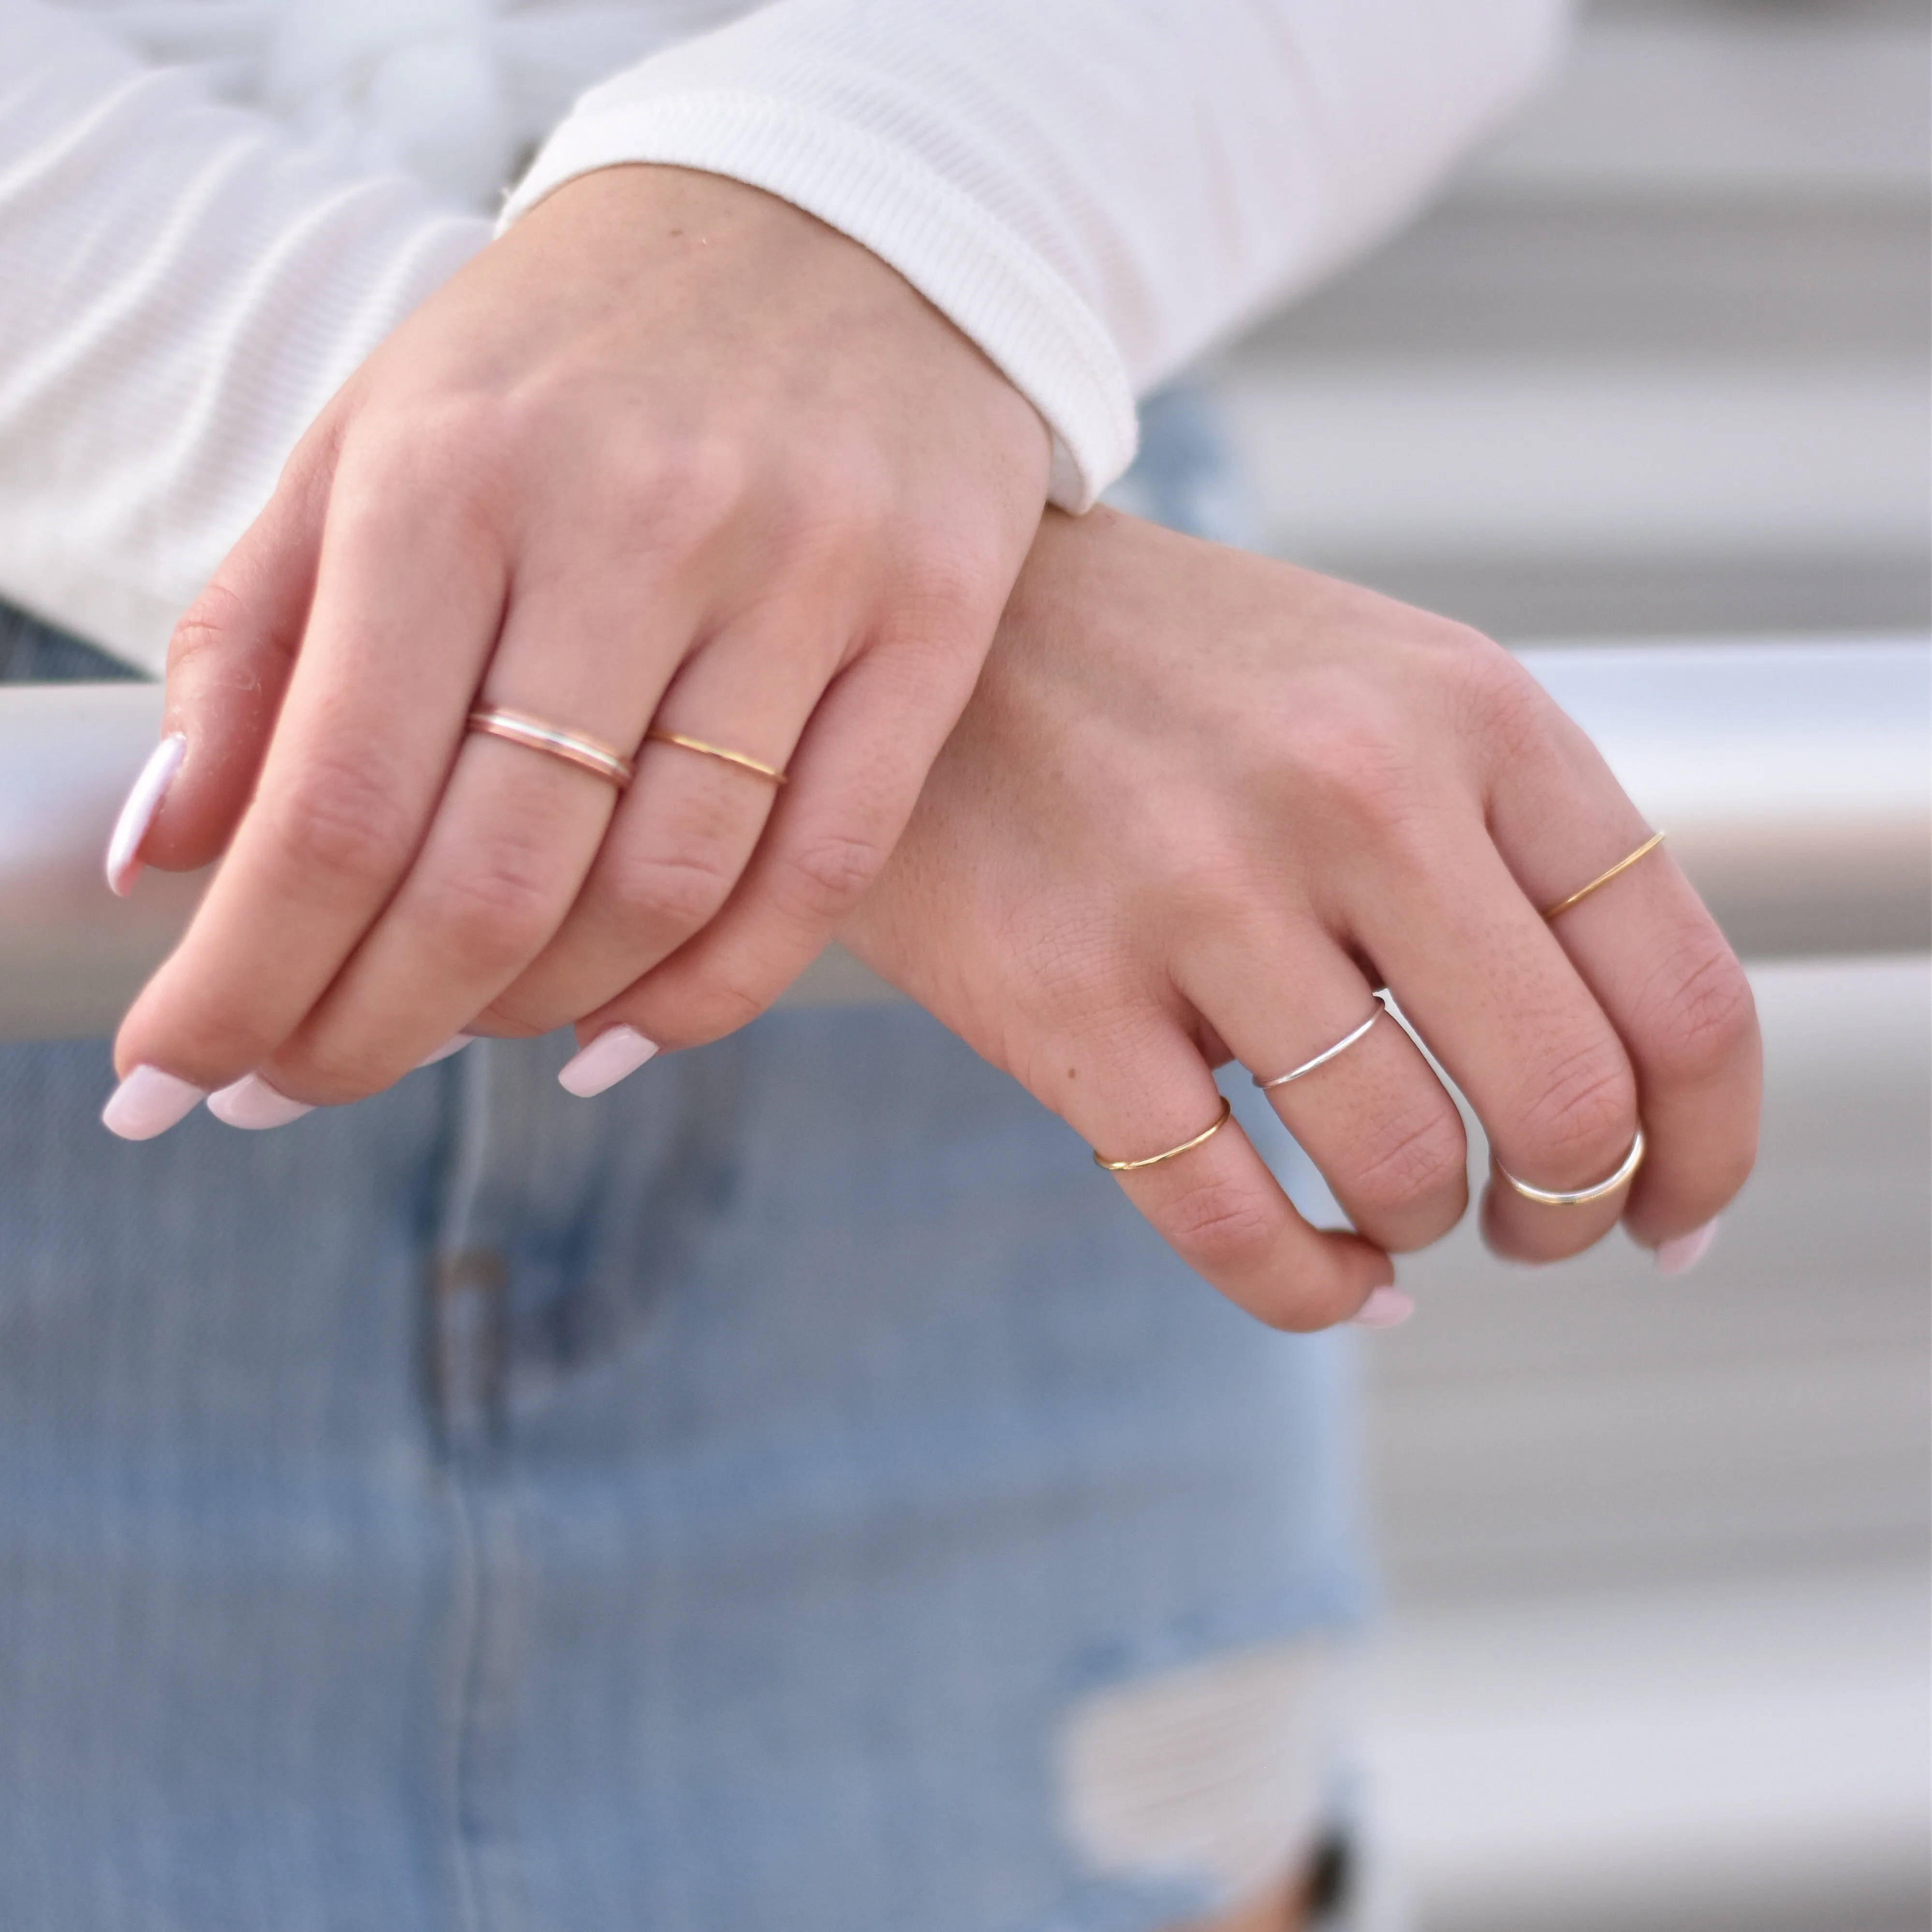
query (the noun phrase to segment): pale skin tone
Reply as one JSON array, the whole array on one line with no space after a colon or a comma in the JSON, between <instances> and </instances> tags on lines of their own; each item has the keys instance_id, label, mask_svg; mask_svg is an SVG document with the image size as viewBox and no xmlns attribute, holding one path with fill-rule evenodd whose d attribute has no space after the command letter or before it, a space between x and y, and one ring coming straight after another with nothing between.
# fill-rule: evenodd
<instances>
[{"instance_id":1,"label":"pale skin tone","mask_svg":"<svg viewBox=\"0 0 1932 1932\"><path fill-rule=\"evenodd\" d=\"M1588 1208L1539 1207L1492 1180L1483 1229L1502 1255L1538 1262L1579 1252L1618 1222L1649 1246L1708 1222L1741 1185L1755 1154L1760 1050L1743 973L1666 848L1551 924L1539 912L1633 848L1649 830L1586 740L1501 650L1461 628L1319 577L1100 513L1042 518L1050 443L1038 416L979 352L874 257L782 203L728 181L638 167L570 184L456 277L364 364L304 440L273 500L182 626L170 658L167 722L189 750L141 856L164 867L226 860L188 934L127 1016L115 1054L212 1090L254 1071L295 1100L342 1105L385 1088L454 1034L633 1027L670 1050L717 1038L763 1010L834 934L1109 1155L1136 1159L1197 1134L1218 1108L1210 1069L1232 1057L1262 1073L1292 1067L1355 1027L1384 985L1470 1102L1510 1171L1545 1188L1583 1187L1616 1168L1642 1118L1652 1151L1631 1187ZM1351 1215L1355 1232L1310 1228L1234 1124L1180 1160L1119 1179L1130 1199L1198 1273L1264 1322L1304 1330L1345 1319L1466 1208L1463 1132L1450 1097L1407 1033L1385 1018L1340 1060L1270 1096ZM784 789L667 745L644 744L628 794L556 760L464 730L476 701L509 706L629 748L653 721L788 769ZM1224 1922L1226 1932L1298 1923L1287 1894Z\"/></svg>"}]
</instances>

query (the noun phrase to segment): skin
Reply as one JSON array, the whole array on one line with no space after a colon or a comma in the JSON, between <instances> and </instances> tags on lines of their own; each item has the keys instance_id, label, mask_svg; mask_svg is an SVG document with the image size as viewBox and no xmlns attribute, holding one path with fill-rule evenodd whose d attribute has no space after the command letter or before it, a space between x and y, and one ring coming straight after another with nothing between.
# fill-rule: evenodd
<instances>
[{"instance_id":1,"label":"skin","mask_svg":"<svg viewBox=\"0 0 1932 1932\"><path fill-rule=\"evenodd\" d=\"M758 849L764 878L740 1018L762 1009L822 947L882 865L972 686L1043 507L1051 442L1040 417L974 346L876 256L785 203L735 182L673 169L627 166L571 182L465 267L369 358L303 440L270 503L181 625L170 650L166 730L186 734L189 752L142 855L164 867L226 861L180 947L146 987L120 1030L116 1056L214 1088L256 1069L290 1096L338 1104L381 1090L462 1026L545 1031L608 1000L706 923ZM516 708L629 751L655 722L794 770L782 804L766 782L668 744L644 745L631 790L464 728L477 701Z\"/></svg>"},{"instance_id":2,"label":"skin","mask_svg":"<svg viewBox=\"0 0 1932 1932\"><path fill-rule=\"evenodd\" d=\"M1646 1246L1702 1226L1732 1197L1754 1162L1761 1071L1749 984L1732 952L1665 847L1551 924L1539 912L1638 844L1648 828L1588 741L1505 652L1474 632L1361 590L1102 511L1046 520L976 692L886 870L842 934L858 954L1114 1159L1154 1154L1196 1134L1217 1110L1210 1068L1232 1057L1263 1073L1297 1066L1358 1024L1382 984L1468 1099L1509 1170L1540 1187L1580 1189L1616 1168L1642 1118L1652 1150L1630 1187L1588 1207L1534 1204L1492 1178L1482 1207L1485 1238L1511 1259L1549 1262L1588 1247L1621 1219ZM1466 1206L1466 1140L1450 1097L1408 1033L1384 1018L1343 1056L1270 1096L1360 1231L1321 1233L1303 1222L1234 1123L1188 1154L1118 1182L1183 1258L1238 1304L1274 1326L1313 1329L1348 1317L1394 1272L1388 1256L1437 1239ZM584 1040L620 1022L674 1047L725 1030L760 878L754 866L744 903L578 1029Z\"/></svg>"},{"instance_id":3,"label":"skin","mask_svg":"<svg viewBox=\"0 0 1932 1932\"><path fill-rule=\"evenodd\" d=\"M268 506L183 624L170 659L167 723L189 752L141 856L164 866L225 860L188 932L123 1022L116 1056L212 1089L254 1071L294 1100L339 1104L382 1089L462 1028L510 1034L627 1024L670 1048L718 1037L766 1007L833 933L1114 1159L1143 1158L1198 1134L1218 1109L1210 1068L1232 1056L1263 1072L1294 1066L1359 1024L1383 984L1470 1101L1510 1171L1545 1188L1582 1187L1617 1168L1642 1116L1652 1154L1628 1193L1586 1208L1542 1208L1492 1184L1483 1214L1491 1245L1523 1261L1574 1254L1624 1217L1646 1244L1701 1226L1742 1184L1755 1148L1758 1040L1742 972L1666 850L1549 926L1538 912L1634 848L1648 829L1586 740L1498 647L1459 627L1336 583L1114 516L1040 516L1049 447L1036 414L964 339L878 260L779 201L715 178L634 167L572 183L479 256L386 343L323 413ZM1450 1100L1408 1034L1386 1019L1336 1061L1270 1097L1323 1170L1358 1232L1318 1232L1302 1222L1237 1127L1120 1184L1186 1261L1264 1322L1312 1328L1346 1318L1465 1208L1463 1136ZM555 759L464 730L479 696L631 747L652 721L789 767L785 788L668 746L645 744L628 793Z\"/></svg>"}]
</instances>

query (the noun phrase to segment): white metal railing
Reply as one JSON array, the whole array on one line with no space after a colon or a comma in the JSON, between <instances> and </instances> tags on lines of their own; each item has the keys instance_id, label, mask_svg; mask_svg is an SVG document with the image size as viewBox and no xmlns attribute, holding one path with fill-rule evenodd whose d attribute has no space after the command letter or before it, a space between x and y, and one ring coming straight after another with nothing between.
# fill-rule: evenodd
<instances>
[{"instance_id":1,"label":"white metal railing","mask_svg":"<svg viewBox=\"0 0 1932 1932\"><path fill-rule=\"evenodd\" d=\"M1932 776L1928 776L1928 718L1932 716L1932 647L1920 639L1825 638L1815 640L1590 646L1524 652L1524 661L1593 737L1701 890L1742 954L1756 957L1924 950L1932 941ZM0 687L0 1039L44 1038L104 1034L185 923L202 880L148 872L126 902L113 898L102 881L101 854L123 793L154 739L161 699L156 686L120 683ZM835 946L794 987L788 1003L828 1005L895 996Z\"/></svg>"}]
</instances>

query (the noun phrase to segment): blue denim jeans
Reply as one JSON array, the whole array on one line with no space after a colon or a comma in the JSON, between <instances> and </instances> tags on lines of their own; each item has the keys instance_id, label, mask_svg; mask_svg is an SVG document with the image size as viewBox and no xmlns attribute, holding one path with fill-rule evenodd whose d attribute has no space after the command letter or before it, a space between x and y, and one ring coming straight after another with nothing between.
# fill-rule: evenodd
<instances>
[{"instance_id":1,"label":"blue denim jeans","mask_svg":"<svg viewBox=\"0 0 1932 1932\"><path fill-rule=\"evenodd\" d=\"M158 1142L119 1144L96 1120L112 1076L100 1042L0 1048L0 1926L60 1932L1148 1932L1204 1902L1190 1883L1096 1876L1066 1839L1055 1757L1068 1714L1093 1690L1234 1648L1349 1624L1362 1607L1346 1337L1274 1336L1222 1303L1171 1258L1064 1126L915 1009L775 1012L716 1046L668 1058L588 1103L555 1084L568 1040L482 1043L366 1104L250 1136L198 1114ZM19 669L76 647L9 619L0 647Z\"/></svg>"}]
</instances>

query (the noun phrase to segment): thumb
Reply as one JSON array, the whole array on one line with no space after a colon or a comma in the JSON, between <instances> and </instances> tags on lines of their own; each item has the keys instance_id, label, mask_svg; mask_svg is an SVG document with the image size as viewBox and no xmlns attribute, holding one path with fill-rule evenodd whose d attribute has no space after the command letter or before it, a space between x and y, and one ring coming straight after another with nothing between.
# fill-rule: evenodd
<instances>
[{"instance_id":1,"label":"thumb","mask_svg":"<svg viewBox=\"0 0 1932 1932\"><path fill-rule=\"evenodd\" d=\"M108 862L110 884L124 894L142 866L187 871L206 865L224 851L253 790L304 628L313 587L332 464L321 452L297 452L269 502L232 548L176 626L169 648L161 744L136 782L115 834Z\"/></svg>"}]
</instances>

